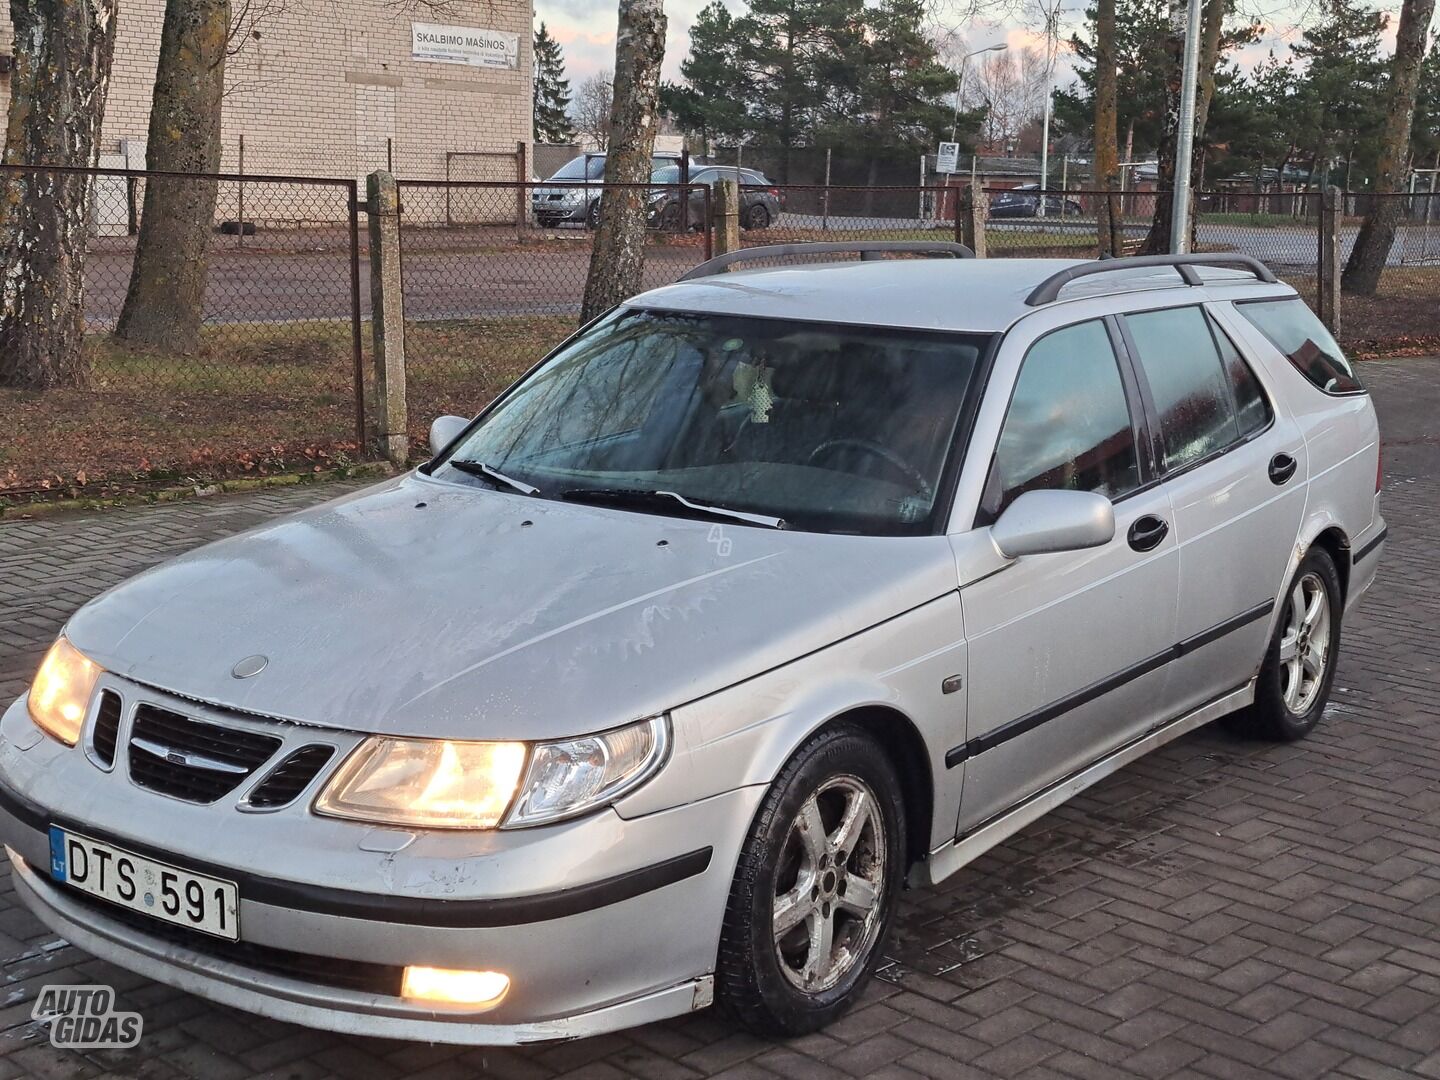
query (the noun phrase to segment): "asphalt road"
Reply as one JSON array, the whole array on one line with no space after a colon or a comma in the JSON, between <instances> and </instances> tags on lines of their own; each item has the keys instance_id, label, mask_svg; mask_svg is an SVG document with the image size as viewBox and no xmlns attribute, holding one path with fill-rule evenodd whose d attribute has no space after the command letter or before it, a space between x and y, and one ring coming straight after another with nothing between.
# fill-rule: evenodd
<instances>
[{"instance_id":1,"label":"asphalt road","mask_svg":"<svg viewBox=\"0 0 1440 1080\"><path fill-rule=\"evenodd\" d=\"M407 235L404 265L407 318L425 320L544 314L578 314L589 262L588 233L576 229L547 232L544 243L504 246L481 237L466 251L466 239L419 231ZM206 317L211 323L264 322L348 318L352 306L349 254L340 244L323 250L279 250L258 244L241 250L225 243L211 252ZM1254 227L1201 224L1201 244L1228 248L1254 256L1283 270L1315 266L1317 242L1313 229ZM93 328L113 328L123 303L132 263L130 250L113 248L93 251L87 265L87 319ZM644 279L647 289L669 283L702 258L700 245L653 244L648 248ZM1388 265L1440 265L1440 225L1407 227L1398 231ZM1088 231L1095 227L1088 219L1000 220L989 225L998 255L1027 232ZM916 219L834 216L830 228L850 233L873 232L876 238L912 233L926 224ZM745 234L746 243L779 242L799 230L814 239L820 218L785 213L771 230ZM369 265L362 256L359 281L362 315L369 316ZM1347 256L1357 230L1347 229L1342 236L1342 253Z\"/></svg>"}]
</instances>

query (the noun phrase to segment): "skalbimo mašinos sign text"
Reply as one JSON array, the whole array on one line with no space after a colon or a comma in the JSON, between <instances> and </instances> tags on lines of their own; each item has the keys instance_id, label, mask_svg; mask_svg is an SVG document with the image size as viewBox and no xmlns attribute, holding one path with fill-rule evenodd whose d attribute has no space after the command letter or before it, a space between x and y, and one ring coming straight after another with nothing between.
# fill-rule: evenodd
<instances>
[{"instance_id":1,"label":"skalbimo ma\u0161inos sign text","mask_svg":"<svg viewBox=\"0 0 1440 1080\"><path fill-rule=\"evenodd\" d=\"M484 29L416 22L412 24L412 58L419 61L456 64L488 68L516 69L518 65L519 35Z\"/></svg>"}]
</instances>

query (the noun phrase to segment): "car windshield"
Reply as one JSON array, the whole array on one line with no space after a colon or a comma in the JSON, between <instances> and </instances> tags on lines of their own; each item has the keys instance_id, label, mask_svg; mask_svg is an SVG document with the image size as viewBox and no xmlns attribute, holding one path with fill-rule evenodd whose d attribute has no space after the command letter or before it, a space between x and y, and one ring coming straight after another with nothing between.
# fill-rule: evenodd
<instances>
[{"instance_id":1,"label":"car windshield","mask_svg":"<svg viewBox=\"0 0 1440 1080\"><path fill-rule=\"evenodd\" d=\"M571 159L548 179L553 181L568 180L578 181L599 179L604 176L605 156L584 155Z\"/></svg>"},{"instance_id":2,"label":"car windshield","mask_svg":"<svg viewBox=\"0 0 1440 1080\"><path fill-rule=\"evenodd\" d=\"M666 184L678 184L680 180L680 168L674 164L655 169L652 173L651 182Z\"/></svg>"},{"instance_id":3,"label":"car windshield","mask_svg":"<svg viewBox=\"0 0 1440 1080\"><path fill-rule=\"evenodd\" d=\"M672 492L694 503L780 518L792 529L884 535L930 532L963 403L989 336L899 330L640 309L620 309L568 343L494 405L449 454L454 461L476 462L538 488L544 497L586 498L593 491L624 494ZM680 512L671 500L651 500L643 508L655 513Z\"/></svg>"}]
</instances>

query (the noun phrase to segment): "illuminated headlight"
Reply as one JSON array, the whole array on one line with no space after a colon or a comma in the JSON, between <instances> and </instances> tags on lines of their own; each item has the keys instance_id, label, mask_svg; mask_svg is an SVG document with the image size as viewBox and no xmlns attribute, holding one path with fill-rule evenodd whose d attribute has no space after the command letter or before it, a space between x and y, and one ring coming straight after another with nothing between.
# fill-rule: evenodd
<instances>
[{"instance_id":1,"label":"illuminated headlight","mask_svg":"<svg viewBox=\"0 0 1440 1080\"><path fill-rule=\"evenodd\" d=\"M395 825L432 828L487 829L541 824L573 816L604 806L651 777L668 753L668 727L661 717L597 735L551 743L447 741L376 736L364 741L317 798L314 811L323 815Z\"/></svg>"},{"instance_id":2,"label":"illuminated headlight","mask_svg":"<svg viewBox=\"0 0 1440 1080\"><path fill-rule=\"evenodd\" d=\"M97 679L102 673L102 669L79 651L62 635L55 642L45 656L31 686L28 697L28 709L33 722L49 735L72 747L77 741Z\"/></svg>"},{"instance_id":3,"label":"illuminated headlight","mask_svg":"<svg viewBox=\"0 0 1440 1080\"><path fill-rule=\"evenodd\" d=\"M371 822L438 828L488 829L498 825L513 797L525 763L526 745L515 742L475 742L373 737L361 745L322 792L315 804L316 813Z\"/></svg>"}]
</instances>

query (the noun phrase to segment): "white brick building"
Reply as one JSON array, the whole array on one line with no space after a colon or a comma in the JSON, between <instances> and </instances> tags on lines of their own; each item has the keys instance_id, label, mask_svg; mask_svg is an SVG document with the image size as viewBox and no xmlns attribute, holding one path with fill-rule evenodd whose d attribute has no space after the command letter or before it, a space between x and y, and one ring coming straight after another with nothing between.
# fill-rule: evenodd
<instances>
[{"instance_id":1,"label":"white brick building","mask_svg":"<svg viewBox=\"0 0 1440 1080\"><path fill-rule=\"evenodd\" d=\"M448 151L456 179L515 179L517 144L524 143L528 162L532 129L532 0L451 0L440 14L384 0L286 0L283 10L254 24L242 50L228 61L223 123L224 171L238 171L243 136L245 172L340 177L361 176L390 162L399 177L444 178ZM165 0L126 0L121 6L111 86L103 130L102 165L142 165ZM6 5L0 5L0 58L12 56L15 47ZM0 72L0 108L8 107L10 74ZM416 58L425 53L450 55L451 63ZM421 34L426 23L448 24Z\"/></svg>"}]
</instances>

